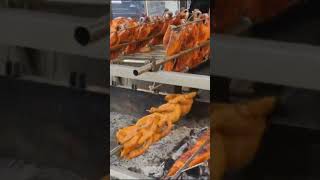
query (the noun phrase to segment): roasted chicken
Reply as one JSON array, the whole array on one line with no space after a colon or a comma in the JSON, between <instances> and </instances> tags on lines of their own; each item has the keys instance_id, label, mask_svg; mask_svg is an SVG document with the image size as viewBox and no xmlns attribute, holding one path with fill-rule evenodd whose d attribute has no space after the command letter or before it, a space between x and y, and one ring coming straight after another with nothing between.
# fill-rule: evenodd
<instances>
[{"instance_id":1,"label":"roasted chicken","mask_svg":"<svg viewBox=\"0 0 320 180\"><path fill-rule=\"evenodd\" d=\"M139 119L136 124L123 128L119 129L116 134L117 141L123 146L120 156L127 159L131 159L140 155L144 153L148 149L151 144L156 142L168 134L169 134L173 126L173 124L179 120L190 111L193 101L193 99L196 95L196 93L191 93L187 94L174 94L166 96L167 103L160 106L156 108L154 107L149 110L150 114Z\"/></svg>"},{"instance_id":2,"label":"roasted chicken","mask_svg":"<svg viewBox=\"0 0 320 180\"><path fill-rule=\"evenodd\" d=\"M185 164L187 160L201 148L201 146L205 144L207 140L210 140L210 130L208 130L205 132L198 138L196 143L188 150L179 157L170 169L167 175L168 176L172 176L176 174ZM197 155L193 158L193 160L189 163L188 167L191 167L208 160L210 159L210 143L206 144L203 150Z\"/></svg>"},{"instance_id":3,"label":"roasted chicken","mask_svg":"<svg viewBox=\"0 0 320 180\"><path fill-rule=\"evenodd\" d=\"M213 138L213 158L211 163L213 166L213 179L218 180L222 180L225 172L240 169L247 165L254 157L259 147L260 142L266 128L266 123L267 117L272 111L274 107L276 99L273 96L251 101L246 103L236 104L213 104L211 108L211 135Z\"/></svg>"}]
</instances>

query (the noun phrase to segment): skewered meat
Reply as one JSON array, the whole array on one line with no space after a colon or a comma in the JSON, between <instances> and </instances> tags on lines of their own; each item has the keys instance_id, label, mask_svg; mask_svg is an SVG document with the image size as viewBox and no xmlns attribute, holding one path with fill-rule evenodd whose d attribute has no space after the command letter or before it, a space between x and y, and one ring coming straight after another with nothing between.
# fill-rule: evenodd
<instances>
[{"instance_id":1,"label":"skewered meat","mask_svg":"<svg viewBox=\"0 0 320 180\"><path fill-rule=\"evenodd\" d=\"M167 95L164 99L170 103L176 103L180 105L181 109L181 116L185 116L191 109L193 102L194 97L197 95L196 92L191 92L193 93L183 94L175 94Z\"/></svg>"},{"instance_id":2,"label":"skewered meat","mask_svg":"<svg viewBox=\"0 0 320 180\"><path fill-rule=\"evenodd\" d=\"M168 134L169 134L173 126L173 123L178 121L182 116L189 112L192 105L193 99L196 95L195 91L194 93L184 94L174 94L166 96L167 103L160 106L156 108L154 107L149 110L150 114L139 119L136 124L123 128L119 129L116 134L117 141L124 146L121 152L121 157L129 159L133 158L142 154L146 151L151 144L156 142Z\"/></svg>"},{"instance_id":3,"label":"skewered meat","mask_svg":"<svg viewBox=\"0 0 320 180\"><path fill-rule=\"evenodd\" d=\"M131 41L136 37L134 37L136 29L137 25L138 25L136 21L130 18L127 18L119 17L114 19L110 22L110 30L111 28L110 35L110 48L116 47L117 45ZM115 59L117 57L122 53L123 49L123 47L120 47L115 50L112 50L111 53L111 60Z\"/></svg>"},{"instance_id":4,"label":"skewered meat","mask_svg":"<svg viewBox=\"0 0 320 180\"><path fill-rule=\"evenodd\" d=\"M166 49L166 56L171 56L180 52L182 45L183 39L185 38L185 34L186 32L182 29L184 28L179 28L181 29L170 30L170 36ZM172 71L174 68L174 64L173 60L170 61L165 63L164 66L164 70L167 71ZM167 28L170 29L172 28Z\"/></svg>"},{"instance_id":5,"label":"skewered meat","mask_svg":"<svg viewBox=\"0 0 320 180\"><path fill-rule=\"evenodd\" d=\"M170 39L172 29L169 27L172 25L177 26L183 24L185 21L181 15L179 13L178 15L174 17L175 18L169 20L168 25L168 27L166 29L165 34L163 38L163 44L166 50Z\"/></svg>"},{"instance_id":6,"label":"skewered meat","mask_svg":"<svg viewBox=\"0 0 320 180\"><path fill-rule=\"evenodd\" d=\"M238 104L213 104L211 112L211 134L214 143L213 154L214 157L212 161L214 173L213 174L213 179L220 180L223 178L225 172L227 171L239 169L248 164L254 157L259 146L261 139L266 127L266 116L271 113L275 103L275 97L267 97L261 99L249 101L248 103Z\"/></svg>"},{"instance_id":7,"label":"skewered meat","mask_svg":"<svg viewBox=\"0 0 320 180\"><path fill-rule=\"evenodd\" d=\"M177 171L183 167L188 159L201 148L201 146L205 144L207 140L210 140L210 130L208 130L198 138L197 141L194 146L193 146L187 151L179 157L170 169L167 175L167 176L171 176L175 175ZM207 160L210 159L210 144L206 144L204 148L201 153L195 156L188 166L189 167L191 167Z\"/></svg>"},{"instance_id":8,"label":"skewered meat","mask_svg":"<svg viewBox=\"0 0 320 180\"><path fill-rule=\"evenodd\" d=\"M185 32L180 34L184 37L182 37L182 45L181 50L184 50L189 49L195 46L197 42L197 38L195 34L195 33L199 32L196 29L196 28L195 24L189 24L182 28L182 32L183 31ZM193 55L195 55L191 52L178 57L177 60L174 70L178 72L185 70L188 67L192 67L187 65L193 64L192 63Z\"/></svg>"},{"instance_id":9,"label":"skewered meat","mask_svg":"<svg viewBox=\"0 0 320 180\"><path fill-rule=\"evenodd\" d=\"M203 14L198 10L194 10L192 15L195 22L189 21L187 25L186 17L188 17L188 13L183 9L173 20L170 24L179 25L186 24L175 29L169 28L167 30L163 40L164 47L165 47L167 56L171 56L177 54L181 51L187 50L200 44L201 43L210 39L210 16L207 14ZM189 68L193 68L200 64L201 62L209 56L210 49L210 45L206 45L206 46L188 53L182 55L175 60L177 61L172 60L164 64L164 71L183 71ZM204 21L197 21L201 19Z\"/></svg>"},{"instance_id":10,"label":"skewered meat","mask_svg":"<svg viewBox=\"0 0 320 180\"><path fill-rule=\"evenodd\" d=\"M163 40L165 33L167 30L169 23L172 19L173 13L166 9L162 18L158 18L158 22L160 19L159 27L156 28L159 29L160 34L152 39L150 42L151 45L154 45L161 44Z\"/></svg>"}]
</instances>

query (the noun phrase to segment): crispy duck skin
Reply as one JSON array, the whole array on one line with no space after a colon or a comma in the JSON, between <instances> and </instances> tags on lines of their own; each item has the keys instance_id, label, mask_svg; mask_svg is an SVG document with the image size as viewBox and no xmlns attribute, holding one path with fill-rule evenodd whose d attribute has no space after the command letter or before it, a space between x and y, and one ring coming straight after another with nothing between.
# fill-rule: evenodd
<instances>
[{"instance_id":1,"label":"crispy duck skin","mask_svg":"<svg viewBox=\"0 0 320 180\"><path fill-rule=\"evenodd\" d=\"M196 144L193 146L186 152L179 157L170 169L167 176L171 176L175 175L178 170L181 169L189 158L200 149L203 144L209 139L210 139L210 130L208 130L198 138ZM205 161L209 159L210 157L210 144L207 144L204 149L202 153L197 155L194 158L188 166L189 167L191 167L195 165Z\"/></svg>"},{"instance_id":2,"label":"crispy duck skin","mask_svg":"<svg viewBox=\"0 0 320 180\"><path fill-rule=\"evenodd\" d=\"M153 107L148 111L151 113L155 113L155 112L159 113L163 113L167 115L167 117L170 121L174 123L174 122L178 121L181 117L182 111L181 113L181 108L179 104L167 103L162 105L157 108Z\"/></svg>"},{"instance_id":3,"label":"crispy duck skin","mask_svg":"<svg viewBox=\"0 0 320 180\"><path fill-rule=\"evenodd\" d=\"M167 100L168 98L168 103L162 105L158 107L154 107L149 110L150 114L143 117L139 119L135 125L134 125L119 129L116 134L116 137L119 143L123 145L122 151L120 156L127 159L131 159L140 155L144 153L148 149L151 144L156 142L170 133L173 127L173 123L177 121L181 118L183 113L181 109L185 109L184 105L185 106L187 103L189 111L193 102L192 98L194 98L197 93L191 93L187 94L181 95L178 94L165 96Z\"/></svg>"},{"instance_id":4,"label":"crispy duck skin","mask_svg":"<svg viewBox=\"0 0 320 180\"><path fill-rule=\"evenodd\" d=\"M163 41L164 49L165 47L167 57L177 54L181 51L187 50L200 44L201 43L210 39L210 17L207 13L203 14L197 9L193 11L193 19L191 24L188 24L177 29L168 28L164 36ZM170 71L183 72L183 71L197 66L204 60L208 58L210 51L210 44L205 46L201 48L180 56L174 61L174 60L165 63L163 70L166 71ZM171 24L178 25L185 24L188 17L188 13L182 9L172 21ZM199 19L205 20L203 21L192 22Z\"/></svg>"}]
</instances>

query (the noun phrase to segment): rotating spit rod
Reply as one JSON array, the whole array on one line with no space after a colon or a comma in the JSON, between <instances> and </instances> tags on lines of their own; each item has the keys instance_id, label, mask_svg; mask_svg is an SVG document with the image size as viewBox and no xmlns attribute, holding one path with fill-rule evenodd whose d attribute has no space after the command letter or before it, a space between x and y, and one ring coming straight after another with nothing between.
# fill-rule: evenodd
<instances>
[{"instance_id":1,"label":"rotating spit rod","mask_svg":"<svg viewBox=\"0 0 320 180\"><path fill-rule=\"evenodd\" d=\"M161 65L167 62L175 59L185 54L189 53L206 45L210 43L210 41L208 40L206 41L199 44L199 45L189 49L185 50L182 51L176 54L165 58L166 59L160 60L155 61L157 62L152 62L150 63L133 70L133 74L136 76L141 75L141 74L149 71L155 69Z\"/></svg>"},{"instance_id":2,"label":"rotating spit rod","mask_svg":"<svg viewBox=\"0 0 320 180\"><path fill-rule=\"evenodd\" d=\"M92 42L105 38L106 38L108 29L107 26L106 21L107 23L107 18L108 17L104 16L97 21L91 24L90 24L83 26L77 26L74 32L74 37L77 42L83 46L85 46Z\"/></svg>"},{"instance_id":3,"label":"rotating spit rod","mask_svg":"<svg viewBox=\"0 0 320 180\"><path fill-rule=\"evenodd\" d=\"M188 158L184 165L172 176L165 177L165 180L175 180L184 172L188 169L189 169L188 167L191 162L205 147L209 142L210 144L210 139L207 139L204 144L202 144L198 150Z\"/></svg>"}]
</instances>

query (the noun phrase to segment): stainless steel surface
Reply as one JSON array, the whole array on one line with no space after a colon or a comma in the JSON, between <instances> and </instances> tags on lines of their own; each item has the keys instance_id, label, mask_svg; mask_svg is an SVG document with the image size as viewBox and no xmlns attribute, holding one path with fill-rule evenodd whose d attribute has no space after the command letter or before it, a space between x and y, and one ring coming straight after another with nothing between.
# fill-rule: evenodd
<instances>
[{"instance_id":1,"label":"stainless steel surface","mask_svg":"<svg viewBox=\"0 0 320 180\"><path fill-rule=\"evenodd\" d=\"M216 35L215 40L216 42L214 48L214 61L211 65L213 71L211 71L212 75L216 75L248 80L282 85L309 89L320 90L320 84L315 82L315 77L319 77L320 59L320 47L302 44L280 42L274 41L245 38L223 35Z\"/></svg>"},{"instance_id":2,"label":"stainless steel surface","mask_svg":"<svg viewBox=\"0 0 320 180\"><path fill-rule=\"evenodd\" d=\"M116 178L119 179L123 180L128 179L133 180L137 179L138 180L148 180L153 178L151 178L146 176L140 175L142 174L135 173L131 171L129 171L125 169L112 166L110 166L110 176L111 176L110 178L111 180Z\"/></svg>"},{"instance_id":3,"label":"stainless steel surface","mask_svg":"<svg viewBox=\"0 0 320 180\"><path fill-rule=\"evenodd\" d=\"M46 50L77 55L90 57L100 59L107 59L107 38L101 40L88 46L83 47L74 40L73 34L74 28L80 24L86 24L91 22L95 19L89 18L83 18L65 15L54 14L52 13L37 12L26 10L10 9L2 8L0 11L0 20L2 24L0 31L1 37L0 44L32 48L42 50ZM59 34L59 36L55 35L52 34Z\"/></svg>"},{"instance_id":4,"label":"stainless steel surface","mask_svg":"<svg viewBox=\"0 0 320 180\"><path fill-rule=\"evenodd\" d=\"M163 54L164 58L157 61L154 61L150 63L138 68L133 71L133 74L137 76L137 75L141 75L143 73L147 72L151 70L153 71L159 67L161 65L169 61L171 61L181 56L191 52L204 46L210 44L210 40L203 42L196 46L192 48L185 50L181 51L178 53L174 55L168 57L164 55L166 54L164 52Z\"/></svg>"},{"instance_id":5,"label":"stainless steel surface","mask_svg":"<svg viewBox=\"0 0 320 180\"><path fill-rule=\"evenodd\" d=\"M126 78L134 80L138 80L142 81L153 82L164 84L193 88L198 89L206 90L210 91L210 76L193 74L184 73L172 72L166 72L162 71L154 72L147 72L142 74L138 76L133 75L133 70L135 70L135 67L132 67L114 64L110 64L110 78L115 77L119 77ZM110 79L110 83L112 83L112 79Z\"/></svg>"},{"instance_id":6,"label":"stainless steel surface","mask_svg":"<svg viewBox=\"0 0 320 180\"><path fill-rule=\"evenodd\" d=\"M97 21L84 26L80 26L75 29L74 36L78 43L82 45L82 46L86 46L89 44L99 40L106 39L108 31L107 22L108 21L107 16L100 17Z\"/></svg>"}]
</instances>

